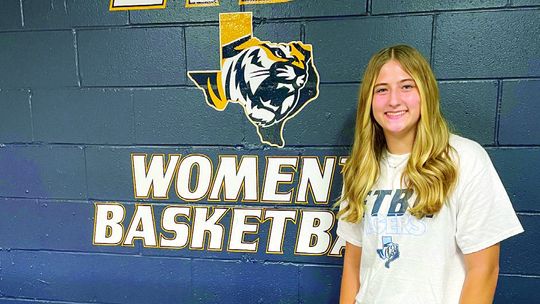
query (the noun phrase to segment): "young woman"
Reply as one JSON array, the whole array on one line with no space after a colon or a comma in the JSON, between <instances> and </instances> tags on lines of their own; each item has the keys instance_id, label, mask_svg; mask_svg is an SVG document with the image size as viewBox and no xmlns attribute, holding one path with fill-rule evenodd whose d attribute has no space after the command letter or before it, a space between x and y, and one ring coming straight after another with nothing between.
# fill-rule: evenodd
<instances>
[{"instance_id":1,"label":"young woman","mask_svg":"<svg viewBox=\"0 0 540 304\"><path fill-rule=\"evenodd\" d=\"M503 186L485 150L478 143L450 133L439 109L439 96L436 81L428 63L418 51L409 46L397 45L380 51L372 57L366 69L362 83L356 119L355 137L351 154L344 168L344 188L340 208L337 234L347 241L346 245L341 292L341 303L396 304L448 304L473 304L492 303L498 275L499 253L499 242L523 231Z\"/></svg>"}]
</instances>

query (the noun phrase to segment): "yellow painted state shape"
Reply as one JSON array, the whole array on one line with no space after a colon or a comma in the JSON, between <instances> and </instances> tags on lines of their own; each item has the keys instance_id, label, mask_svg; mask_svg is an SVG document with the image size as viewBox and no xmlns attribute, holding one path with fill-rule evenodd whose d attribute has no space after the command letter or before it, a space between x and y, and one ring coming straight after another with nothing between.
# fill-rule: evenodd
<instances>
[{"instance_id":1,"label":"yellow painted state shape","mask_svg":"<svg viewBox=\"0 0 540 304\"><path fill-rule=\"evenodd\" d=\"M220 34L220 47L221 47L239 39L246 36L252 36L253 31L252 26L252 13L222 13L219 18Z\"/></svg>"}]
</instances>

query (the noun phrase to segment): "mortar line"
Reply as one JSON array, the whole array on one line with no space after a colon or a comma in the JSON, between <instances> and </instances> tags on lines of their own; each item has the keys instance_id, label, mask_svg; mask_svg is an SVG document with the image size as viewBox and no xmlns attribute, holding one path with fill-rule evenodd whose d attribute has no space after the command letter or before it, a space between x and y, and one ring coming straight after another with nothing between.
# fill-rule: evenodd
<instances>
[{"instance_id":1,"label":"mortar line","mask_svg":"<svg viewBox=\"0 0 540 304\"><path fill-rule=\"evenodd\" d=\"M35 140L34 120L33 117L33 109L32 104L33 92L30 88L28 91L29 93L28 100L30 113L30 117L31 135L31 141L34 142Z\"/></svg>"},{"instance_id":2,"label":"mortar line","mask_svg":"<svg viewBox=\"0 0 540 304\"><path fill-rule=\"evenodd\" d=\"M86 147L83 147L84 166L85 174L85 190L86 194L85 197L88 202L89 194L89 188L88 183L89 185L88 174L88 165L87 158Z\"/></svg>"},{"instance_id":3,"label":"mortar line","mask_svg":"<svg viewBox=\"0 0 540 304\"><path fill-rule=\"evenodd\" d=\"M73 42L75 54L75 71L76 69L78 87L81 88L82 88L82 77L80 71L80 60L78 46L78 37L77 33L75 29L72 30L73 36Z\"/></svg>"},{"instance_id":4,"label":"mortar line","mask_svg":"<svg viewBox=\"0 0 540 304\"><path fill-rule=\"evenodd\" d=\"M297 295L299 302L302 303L304 302L300 302L302 300L301 295L301 290L300 292L301 286L301 281L300 274L301 276L301 271L300 271L302 266L298 265L297 267L296 265L297 271Z\"/></svg>"},{"instance_id":5,"label":"mortar line","mask_svg":"<svg viewBox=\"0 0 540 304\"><path fill-rule=\"evenodd\" d=\"M295 22L314 21L336 21L348 19L362 19L378 17L385 17L389 16L402 17L430 16L435 12L426 11L424 12L406 12L379 14L374 15L356 14L336 16L315 16L299 17L281 18L265 19L265 22L270 23ZM115 25L114 28L156 28L173 27L196 26L205 26L207 25L216 26L220 25L218 21L202 21L200 22L175 22L153 23L143 23L123 25ZM532 11L536 11L540 10L540 6L522 6L516 7L483 8L471 9L449 10L438 10L437 13L478 13L486 12L486 13L503 11L506 12L518 11L516 12ZM30 31L34 32L49 31L56 31L76 29L79 30L108 30L112 26L98 25L92 25L90 26L79 26L67 28L45 29L17 30L1 30L0 32L25 32Z\"/></svg>"},{"instance_id":6,"label":"mortar line","mask_svg":"<svg viewBox=\"0 0 540 304\"><path fill-rule=\"evenodd\" d=\"M184 52L184 63L185 67L184 72L185 74L182 76L185 77L184 85L187 86L189 86L190 82L187 75L188 67L188 51L187 42L186 27L182 27L183 46Z\"/></svg>"},{"instance_id":7,"label":"mortar line","mask_svg":"<svg viewBox=\"0 0 540 304\"><path fill-rule=\"evenodd\" d=\"M498 274L501 276L510 277L516 277L531 278L540 279L540 277L539 275L523 274L513 274L507 273L509 274L503 273Z\"/></svg>"},{"instance_id":8,"label":"mortar line","mask_svg":"<svg viewBox=\"0 0 540 304\"><path fill-rule=\"evenodd\" d=\"M431 43L430 50L430 64L432 68L433 70L434 68L435 47L436 35L436 20L438 16L438 14L434 14L433 16L432 23Z\"/></svg>"},{"instance_id":9,"label":"mortar line","mask_svg":"<svg viewBox=\"0 0 540 304\"><path fill-rule=\"evenodd\" d=\"M313 148L326 149L343 148L348 149L352 145L349 143L342 144L324 145L325 144L318 145L309 143L307 144L294 144L288 145L284 148L272 148L262 145L250 145L236 144L184 143L168 143L164 144L152 143L122 144L87 143L50 142L35 142L31 143L21 142L15 143L3 144L4 147L35 147L46 146L71 147L81 147L120 148L131 148L135 149L158 148L185 149L193 150L197 149L220 148L227 148L238 149L243 148L252 151L266 151L270 150L277 151L293 151L297 149L309 149ZM536 144L510 144L498 146L487 144L482 146L486 148L519 149L536 149L540 148L540 145Z\"/></svg>"},{"instance_id":10,"label":"mortar line","mask_svg":"<svg viewBox=\"0 0 540 304\"><path fill-rule=\"evenodd\" d=\"M97 304L95 303L104 304L108 304L104 302L93 302L79 301L75 302L59 300L52 299L30 298L26 297L22 297L16 296L2 295L1 294L0 299L15 300L31 300L27 303L31 303L56 304Z\"/></svg>"},{"instance_id":11,"label":"mortar line","mask_svg":"<svg viewBox=\"0 0 540 304\"><path fill-rule=\"evenodd\" d=\"M496 107L495 120L495 130L494 134L495 138L495 145L500 146L499 136L500 134L500 115L502 103L503 85L503 81L501 80L497 80L497 86L498 84L497 91Z\"/></svg>"},{"instance_id":12,"label":"mortar line","mask_svg":"<svg viewBox=\"0 0 540 304\"><path fill-rule=\"evenodd\" d=\"M132 108L132 122L133 138L133 142L134 144L137 143L137 138L136 119L135 102L134 91L132 90L130 90L130 96Z\"/></svg>"},{"instance_id":13,"label":"mortar line","mask_svg":"<svg viewBox=\"0 0 540 304\"><path fill-rule=\"evenodd\" d=\"M23 2L22 1L24 0L20 0L19 2L20 6L21 22L22 28L26 27L25 26L24 19L24 17Z\"/></svg>"}]
</instances>

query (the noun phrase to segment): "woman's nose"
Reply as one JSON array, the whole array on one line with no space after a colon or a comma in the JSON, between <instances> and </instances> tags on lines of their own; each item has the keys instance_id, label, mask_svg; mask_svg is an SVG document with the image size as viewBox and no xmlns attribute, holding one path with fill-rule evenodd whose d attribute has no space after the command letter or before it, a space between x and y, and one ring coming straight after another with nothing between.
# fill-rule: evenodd
<instances>
[{"instance_id":1,"label":"woman's nose","mask_svg":"<svg viewBox=\"0 0 540 304\"><path fill-rule=\"evenodd\" d=\"M399 105L400 101L399 97L399 93L394 90L390 90L389 95L389 104L393 106L395 105Z\"/></svg>"}]
</instances>

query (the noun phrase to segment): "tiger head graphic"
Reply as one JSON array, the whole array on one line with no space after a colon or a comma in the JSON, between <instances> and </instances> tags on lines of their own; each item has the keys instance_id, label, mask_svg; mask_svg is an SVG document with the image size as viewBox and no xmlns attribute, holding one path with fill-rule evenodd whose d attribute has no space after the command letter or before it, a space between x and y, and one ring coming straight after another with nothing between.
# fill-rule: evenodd
<instances>
[{"instance_id":1,"label":"tiger head graphic","mask_svg":"<svg viewBox=\"0 0 540 304\"><path fill-rule=\"evenodd\" d=\"M221 46L222 67L220 71L188 71L189 76L205 94L207 104L219 111L223 111L229 102L240 104L249 120L257 129L261 142L274 146L283 147L284 141L282 133L285 122L299 112L304 106L317 97L318 91L319 78L313 61L311 45L296 41L285 43L274 43L262 41L248 34Z\"/></svg>"}]
</instances>

